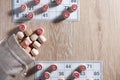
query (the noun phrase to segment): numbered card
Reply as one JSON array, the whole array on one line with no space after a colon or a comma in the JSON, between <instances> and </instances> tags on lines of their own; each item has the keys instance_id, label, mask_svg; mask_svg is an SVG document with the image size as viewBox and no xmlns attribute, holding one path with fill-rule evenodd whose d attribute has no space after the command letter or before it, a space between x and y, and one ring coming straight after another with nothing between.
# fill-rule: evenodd
<instances>
[{"instance_id":1,"label":"numbered card","mask_svg":"<svg viewBox=\"0 0 120 80\"><path fill-rule=\"evenodd\" d=\"M43 21L58 21L62 20L69 21L79 21L80 19L80 0L13 0L13 20L16 22L31 21L31 20L34 21L32 20ZM67 10L67 14L66 12Z\"/></svg>"},{"instance_id":2,"label":"numbered card","mask_svg":"<svg viewBox=\"0 0 120 80\"><path fill-rule=\"evenodd\" d=\"M65 62L67 61L61 62L54 62L56 61L50 62L46 62L36 61L35 64L37 73L36 71L35 76L35 80L102 80L102 63L100 62ZM37 66L41 65L42 67L43 68L39 70L37 67Z\"/></svg>"}]
</instances>

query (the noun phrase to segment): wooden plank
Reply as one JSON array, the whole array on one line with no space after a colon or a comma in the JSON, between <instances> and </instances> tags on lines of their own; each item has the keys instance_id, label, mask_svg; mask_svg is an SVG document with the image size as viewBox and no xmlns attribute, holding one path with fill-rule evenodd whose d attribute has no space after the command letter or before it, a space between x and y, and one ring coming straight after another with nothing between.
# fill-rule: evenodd
<instances>
[{"instance_id":1,"label":"wooden plank","mask_svg":"<svg viewBox=\"0 0 120 80\"><path fill-rule=\"evenodd\" d=\"M47 41L40 49L40 54L41 55L37 56L36 60L47 61L65 61L63 60L70 61L83 61L98 60L102 60L103 62L103 80L120 80L120 67L119 69L120 63L120 35L119 37L120 31L120 22L119 24L120 18L120 0L81 0L81 21L79 22L63 22L55 24L54 23L46 22L25 22L26 25L30 27L34 30L36 29L40 26L44 28L45 30L45 34L43 34L47 37ZM11 0L5 1L7 0L0 0L0 12L1 10L0 17L0 39L1 39L10 35L16 31L14 31L15 29L20 24L14 23L13 24L12 17L10 14L11 8ZM29 76L25 78L24 78L20 75L15 79L18 80L34 80L34 74L33 74ZM31 64L32 68L33 64Z\"/></svg>"}]
</instances>

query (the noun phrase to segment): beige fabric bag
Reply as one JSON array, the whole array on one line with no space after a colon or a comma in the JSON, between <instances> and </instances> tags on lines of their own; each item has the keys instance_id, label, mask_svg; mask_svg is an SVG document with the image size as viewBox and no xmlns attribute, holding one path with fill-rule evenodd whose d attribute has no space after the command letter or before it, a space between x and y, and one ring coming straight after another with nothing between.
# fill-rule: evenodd
<instances>
[{"instance_id":1,"label":"beige fabric bag","mask_svg":"<svg viewBox=\"0 0 120 80\"><path fill-rule=\"evenodd\" d=\"M8 38L8 39L1 42L0 47L0 80L11 80L22 71L25 70L29 69L28 68L28 66L26 66L35 60L27 54L22 48L19 44L16 38L15 34L13 34L13 35Z\"/></svg>"}]
</instances>

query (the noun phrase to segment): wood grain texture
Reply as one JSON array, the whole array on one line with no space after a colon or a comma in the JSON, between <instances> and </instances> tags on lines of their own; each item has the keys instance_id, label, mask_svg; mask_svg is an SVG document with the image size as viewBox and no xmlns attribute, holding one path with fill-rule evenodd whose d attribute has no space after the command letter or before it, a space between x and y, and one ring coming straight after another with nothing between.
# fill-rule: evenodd
<instances>
[{"instance_id":1,"label":"wood grain texture","mask_svg":"<svg viewBox=\"0 0 120 80\"><path fill-rule=\"evenodd\" d=\"M45 35L47 39L47 41L40 49L40 54L41 55L37 56L36 60L45 61L89 61L93 60L94 61L99 60L103 61L103 80L120 80L120 31L120 0L81 0L81 11L80 9L81 15L80 22L63 22L55 24L54 23L46 22L25 22L26 25L30 27L34 30L38 28L40 26L44 28L45 30ZM12 9L11 8L11 0L0 0L0 39L1 39L10 35L15 32L15 28L20 24L14 23L13 24L12 18L11 14L10 16L9 14ZM25 78L20 75L15 79L18 80L34 80L34 74L31 75ZM31 64L30 68L35 65Z\"/></svg>"}]
</instances>

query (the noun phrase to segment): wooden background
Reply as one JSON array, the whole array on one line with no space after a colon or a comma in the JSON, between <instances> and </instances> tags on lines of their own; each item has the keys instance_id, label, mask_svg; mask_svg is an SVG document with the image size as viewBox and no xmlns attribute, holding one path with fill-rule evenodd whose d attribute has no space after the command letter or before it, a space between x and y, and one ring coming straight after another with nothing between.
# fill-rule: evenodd
<instances>
[{"instance_id":1,"label":"wooden background","mask_svg":"<svg viewBox=\"0 0 120 80\"><path fill-rule=\"evenodd\" d=\"M26 25L33 28L34 30L38 28L40 26L44 28L45 30L45 35L47 39L47 41L40 49L40 54L41 55L37 56L36 60L45 61L88 61L92 60L94 61L99 60L103 61L103 80L120 80L120 0L81 0L81 6L80 4L81 10L80 9L81 15L81 21L79 22L63 22L55 24L48 22L25 22ZM1 39L12 34L19 24L13 22L12 20L12 16L10 15L9 14L12 9L11 8L11 0L0 0L0 39ZM33 74L29 76L25 78L24 78L20 75L15 79L18 80L34 80L34 74ZM32 63L30 67L34 66L33 65Z\"/></svg>"}]
</instances>

